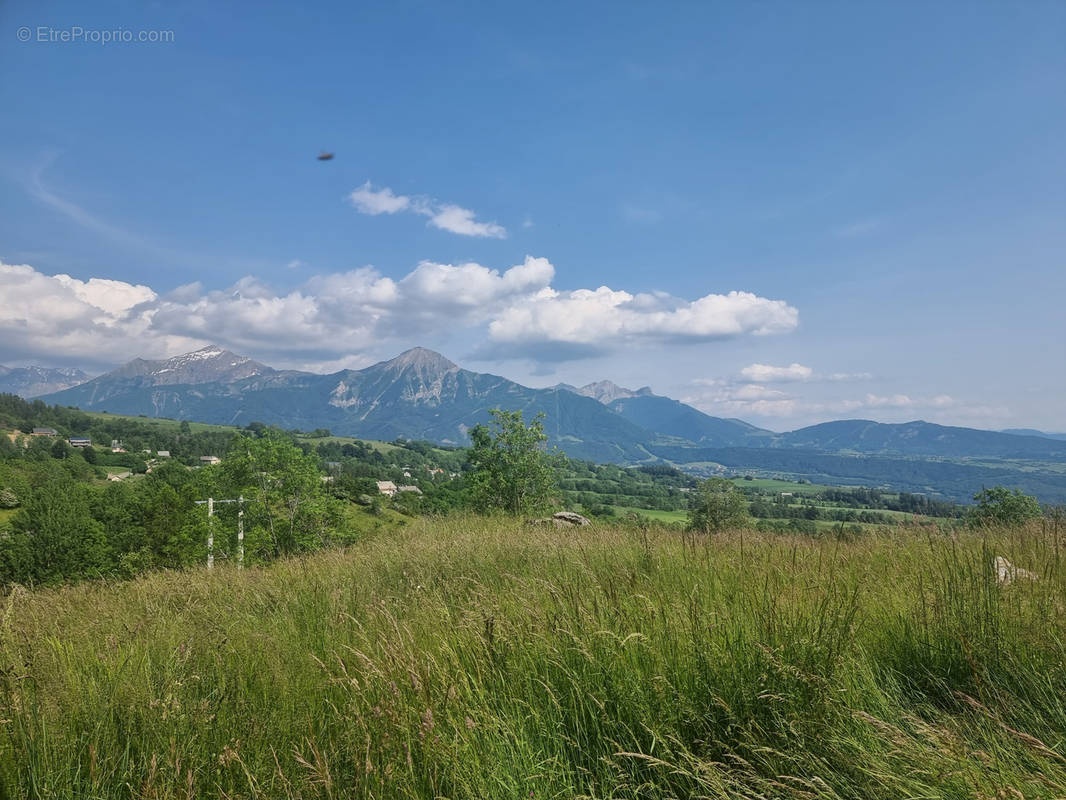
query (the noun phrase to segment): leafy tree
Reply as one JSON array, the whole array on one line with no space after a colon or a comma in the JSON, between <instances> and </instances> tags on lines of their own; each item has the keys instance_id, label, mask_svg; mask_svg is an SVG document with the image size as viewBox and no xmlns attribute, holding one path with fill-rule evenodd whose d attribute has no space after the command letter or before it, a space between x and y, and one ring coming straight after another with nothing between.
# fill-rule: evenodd
<instances>
[{"instance_id":1,"label":"leafy tree","mask_svg":"<svg viewBox=\"0 0 1066 800\"><path fill-rule=\"evenodd\" d=\"M56 583L75 578L105 574L111 563L104 527L90 515L91 488L67 480L51 482L38 488L17 512L11 523L11 534L0 541L0 578L5 582Z\"/></svg>"},{"instance_id":2,"label":"leafy tree","mask_svg":"<svg viewBox=\"0 0 1066 800\"><path fill-rule=\"evenodd\" d=\"M9 488L0 489L0 508L11 509L18 507L19 501L15 492Z\"/></svg>"},{"instance_id":3,"label":"leafy tree","mask_svg":"<svg viewBox=\"0 0 1066 800\"><path fill-rule=\"evenodd\" d=\"M725 529L742 525L746 520L747 503L744 495L733 482L723 478L710 478L700 483L694 495L689 515L690 527L694 530L705 533L717 533Z\"/></svg>"},{"instance_id":4,"label":"leafy tree","mask_svg":"<svg viewBox=\"0 0 1066 800\"><path fill-rule=\"evenodd\" d=\"M972 525L1018 526L1028 520L1041 516L1041 509L1036 497L1023 494L1018 490L1010 490L1004 487L997 486L983 490L973 496L978 505L971 511L969 519Z\"/></svg>"},{"instance_id":5,"label":"leafy tree","mask_svg":"<svg viewBox=\"0 0 1066 800\"><path fill-rule=\"evenodd\" d=\"M317 548L326 544L330 527L335 527L337 509L334 500L328 496L318 471L316 458L305 454L285 436L271 429L262 429L259 438L242 438L236 441L228 456L219 467L218 490L230 497L245 496L246 546L266 558Z\"/></svg>"},{"instance_id":6,"label":"leafy tree","mask_svg":"<svg viewBox=\"0 0 1066 800\"><path fill-rule=\"evenodd\" d=\"M491 409L492 418L488 426L478 424L470 432L472 446L468 454L470 493L474 507L483 512L501 510L514 515L532 513L546 505L556 484L556 477L553 459L545 450L544 444L547 438L543 431L543 414L537 415L528 425L524 422L522 411L510 411Z\"/></svg>"}]
</instances>

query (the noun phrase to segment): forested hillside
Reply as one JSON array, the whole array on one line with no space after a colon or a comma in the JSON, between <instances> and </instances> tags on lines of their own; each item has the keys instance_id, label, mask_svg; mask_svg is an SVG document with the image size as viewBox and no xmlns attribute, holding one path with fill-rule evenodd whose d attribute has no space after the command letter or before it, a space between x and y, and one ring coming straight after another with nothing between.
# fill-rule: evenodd
<instances>
[{"instance_id":1,"label":"forested hillside","mask_svg":"<svg viewBox=\"0 0 1066 800\"><path fill-rule=\"evenodd\" d=\"M0 505L0 583L50 583L101 576L129 576L149 569L186 567L206 562L208 536L214 536L212 559L225 563L242 557L247 564L264 563L286 555L348 544L372 531L402 525L421 516L467 512L476 507L471 491L470 449L421 441L369 441L333 436L329 430L285 431L256 421L242 428L84 412L1 395L0 401ZM931 497L886 489L848 488L756 478L749 474L734 477L750 516L764 530L860 532L871 526L946 523L961 516L962 508ZM699 478L665 462L628 467L577 460L551 448L546 454L553 476L548 506L633 525L686 524ZM237 542L238 511L243 511L244 540ZM214 518L208 519L206 499L214 498Z\"/></svg>"}]
</instances>

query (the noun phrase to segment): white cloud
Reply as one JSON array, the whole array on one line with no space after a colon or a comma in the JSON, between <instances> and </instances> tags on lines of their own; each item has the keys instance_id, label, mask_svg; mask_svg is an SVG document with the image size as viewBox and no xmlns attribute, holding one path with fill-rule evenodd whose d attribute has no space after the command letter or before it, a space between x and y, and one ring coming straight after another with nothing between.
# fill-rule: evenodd
<instances>
[{"instance_id":1,"label":"white cloud","mask_svg":"<svg viewBox=\"0 0 1066 800\"><path fill-rule=\"evenodd\" d=\"M391 214L406 210L411 207L411 201L409 197L395 195L390 188L385 187L380 190L374 190L369 180L361 186L351 192L349 199L355 208L362 213L370 215Z\"/></svg>"},{"instance_id":2,"label":"white cloud","mask_svg":"<svg viewBox=\"0 0 1066 800\"><path fill-rule=\"evenodd\" d=\"M771 417L790 417L796 410L797 400L784 392L754 383L734 383L728 380L712 379L699 379L693 382L697 389L682 397L682 401L713 414L725 416L748 415Z\"/></svg>"},{"instance_id":3,"label":"white cloud","mask_svg":"<svg viewBox=\"0 0 1066 800\"><path fill-rule=\"evenodd\" d=\"M151 356L168 350L179 352L185 347L192 349L198 342L171 335L150 333L152 327L151 312L146 309L158 299L156 293L146 286L98 278L82 281L63 274L47 276L26 265L11 265L0 263L0 358L25 360L35 358L49 362L67 359L83 363L106 363L129 358L142 353Z\"/></svg>"},{"instance_id":4,"label":"white cloud","mask_svg":"<svg viewBox=\"0 0 1066 800\"><path fill-rule=\"evenodd\" d=\"M936 412L950 408L953 414L977 414L982 407L972 407L960 404L949 395L913 396L902 393L883 395L868 393L861 398L839 397L823 400L813 400L767 386L768 382L782 379L775 374L749 368L740 371L747 381L739 381L728 378L693 379L690 390L681 400L711 414L722 416L736 415L743 416L824 418L861 413L865 410L880 411L888 413L910 411ZM790 370L797 376L801 370ZM775 370L792 368L769 368Z\"/></svg>"},{"instance_id":5,"label":"white cloud","mask_svg":"<svg viewBox=\"0 0 1066 800\"><path fill-rule=\"evenodd\" d=\"M280 366L354 364L392 342L430 336L437 342L454 332L480 331L497 358L529 357L548 363L634 345L703 341L720 337L788 331L796 325L797 311L786 303L739 291L686 301L661 292L634 294L605 287L562 292L551 287L556 271L547 259L530 256L503 272L472 262L452 265L425 261L397 280L368 267L311 277L295 289L280 291L250 275L223 289L209 290L194 282L161 295L148 286L101 278L79 280L66 275L44 275L30 266L0 265L0 361L33 359L89 366L112 365L137 356L159 358L215 343Z\"/></svg>"},{"instance_id":6,"label":"white cloud","mask_svg":"<svg viewBox=\"0 0 1066 800\"><path fill-rule=\"evenodd\" d=\"M411 197L403 195L397 195L389 188L374 189L368 181L349 194L350 203L361 213L370 215L393 214L400 212L409 212L428 217L430 226L460 235L484 238L506 238L507 232L505 228L493 222L480 222L476 220L475 212L454 204L440 202L424 196Z\"/></svg>"},{"instance_id":7,"label":"white cloud","mask_svg":"<svg viewBox=\"0 0 1066 800\"><path fill-rule=\"evenodd\" d=\"M755 363L741 369L741 375L746 379L761 383L798 381L809 380L814 374L811 368L798 363L793 363L788 366L781 367Z\"/></svg>"},{"instance_id":8,"label":"white cloud","mask_svg":"<svg viewBox=\"0 0 1066 800\"><path fill-rule=\"evenodd\" d=\"M825 380L836 382L861 381L870 379L874 376L868 372L857 372L855 373L833 373L822 376Z\"/></svg>"},{"instance_id":9,"label":"white cloud","mask_svg":"<svg viewBox=\"0 0 1066 800\"><path fill-rule=\"evenodd\" d=\"M844 382L870 380L873 376L870 372L820 374L807 366L794 362L787 366L777 366L755 363L741 369L740 374L743 379L761 383L801 382L816 381Z\"/></svg>"},{"instance_id":10,"label":"white cloud","mask_svg":"<svg viewBox=\"0 0 1066 800\"><path fill-rule=\"evenodd\" d=\"M462 235L479 237L498 238L506 238L506 229L495 223L489 223L477 222L473 211L454 205L442 205L430 214L430 225L440 229Z\"/></svg>"},{"instance_id":11,"label":"white cloud","mask_svg":"<svg viewBox=\"0 0 1066 800\"><path fill-rule=\"evenodd\" d=\"M783 301L766 299L750 293L733 291L725 295L711 294L693 301L678 300L663 294L632 294L602 286L594 290L584 289L562 292L546 287L525 302L505 309L489 324L489 337L494 343L511 345L518 351L537 352L543 359L552 345L561 345L557 350L559 359L636 342L667 342L704 341L747 334L762 335L792 331L798 323L798 311Z\"/></svg>"},{"instance_id":12,"label":"white cloud","mask_svg":"<svg viewBox=\"0 0 1066 800\"><path fill-rule=\"evenodd\" d=\"M880 396L873 394L867 394L863 402L864 406L870 408L881 408L885 407L900 408L908 408L912 407L917 403L905 394L898 394L887 396Z\"/></svg>"}]
</instances>

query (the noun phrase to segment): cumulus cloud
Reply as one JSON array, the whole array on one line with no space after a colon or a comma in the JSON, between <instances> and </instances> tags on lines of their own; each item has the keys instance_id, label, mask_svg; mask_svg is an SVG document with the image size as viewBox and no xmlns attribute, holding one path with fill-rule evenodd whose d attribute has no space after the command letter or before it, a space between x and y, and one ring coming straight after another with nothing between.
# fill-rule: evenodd
<instances>
[{"instance_id":1,"label":"cumulus cloud","mask_svg":"<svg viewBox=\"0 0 1066 800\"><path fill-rule=\"evenodd\" d=\"M682 397L682 401L713 414L725 416L750 415L773 417L790 417L796 411L797 403L796 399L785 392L755 383L738 383L723 379L697 379L693 384L694 389Z\"/></svg>"},{"instance_id":2,"label":"cumulus cloud","mask_svg":"<svg viewBox=\"0 0 1066 800\"><path fill-rule=\"evenodd\" d=\"M915 401L905 394L896 394L888 396L880 396L873 394L867 394L863 403L864 406L871 408L882 408L886 407L899 408L909 408L915 406Z\"/></svg>"},{"instance_id":3,"label":"cumulus cloud","mask_svg":"<svg viewBox=\"0 0 1066 800\"><path fill-rule=\"evenodd\" d=\"M745 380L722 378L699 379L692 381L691 388L681 400L709 413L721 416L731 415L777 417L819 417L861 414L864 410L889 412L906 410L935 411L950 409L955 413L962 413L973 409L958 402L949 395L917 396L901 393L882 395L867 393L861 397L837 397L826 400L812 400L794 393L770 387L767 383L782 380L802 381L806 384L806 379L792 377L783 379L773 372L768 373L748 367L740 371ZM790 370L797 376L801 370ZM780 370L790 368L770 368Z\"/></svg>"},{"instance_id":4,"label":"cumulus cloud","mask_svg":"<svg viewBox=\"0 0 1066 800\"><path fill-rule=\"evenodd\" d=\"M842 382L868 380L873 377L869 372L846 373L835 373L825 374L817 373L810 367L795 362L787 366L776 366L757 363L746 366L740 370L740 375L744 380L762 383L772 383L818 381Z\"/></svg>"},{"instance_id":5,"label":"cumulus cloud","mask_svg":"<svg viewBox=\"0 0 1066 800\"><path fill-rule=\"evenodd\" d=\"M154 291L146 286L99 278L82 281L63 274L47 276L26 265L11 265L0 263L0 360L45 360L68 359L87 364L112 362L111 353L118 352L123 359L139 354L141 346L146 355L161 354L166 351L180 352L183 347L198 343L165 333L151 334L152 322L149 306L159 298Z\"/></svg>"},{"instance_id":6,"label":"cumulus cloud","mask_svg":"<svg viewBox=\"0 0 1066 800\"><path fill-rule=\"evenodd\" d=\"M250 275L223 289L208 289L194 282L161 294L148 286L101 278L79 280L63 274L48 276L27 265L0 265L0 363L33 359L89 366L110 365L138 356L160 358L215 343L281 366L305 367L359 363L397 340L418 340L427 335L437 342L452 332L477 331L497 358L522 357L546 363L582 358L627 346L704 341L743 334L759 335L790 331L797 323L797 311L786 303L743 292L707 296L689 301L661 292L634 294L606 287L558 291L551 286L556 272L549 260L530 256L503 272L477 263L444 264L425 260L397 280L369 267L310 277L299 286L282 292Z\"/></svg>"},{"instance_id":7,"label":"cumulus cloud","mask_svg":"<svg viewBox=\"0 0 1066 800\"><path fill-rule=\"evenodd\" d=\"M793 363L788 366L773 366L759 363L755 363L741 369L741 375L746 379L761 383L800 381L809 380L814 374L811 368L798 363Z\"/></svg>"},{"instance_id":8,"label":"cumulus cloud","mask_svg":"<svg viewBox=\"0 0 1066 800\"><path fill-rule=\"evenodd\" d=\"M506 238L507 233L505 228L495 223L477 222L473 211L451 204L441 206L429 214L429 224L439 229L462 235L478 237L499 238Z\"/></svg>"},{"instance_id":9,"label":"cumulus cloud","mask_svg":"<svg viewBox=\"0 0 1066 800\"><path fill-rule=\"evenodd\" d=\"M349 200L359 213L371 215L390 214L409 212L427 217L429 226L461 235L484 238L506 238L507 232L505 228L493 222L478 222L474 211L451 203L442 203L429 197L397 195L388 186L377 189L368 181L349 194Z\"/></svg>"},{"instance_id":10,"label":"cumulus cloud","mask_svg":"<svg viewBox=\"0 0 1066 800\"><path fill-rule=\"evenodd\" d=\"M584 289L563 292L546 287L521 304L508 307L489 323L489 338L494 344L510 346L512 352L531 352L543 359L553 346L558 361L635 342L675 343L705 341L748 334L765 335L790 331L798 325L798 311L784 301L763 298L747 292L732 291L727 294L710 294L693 301L680 300L663 294L634 294L602 286L594 290Z\"/></svg>"},{"instance_id":11,"label":"cumulus cloud","mask_svg":"<svg viewBox=\"0 0 1066 800\"><path fill-rule=\"evenodd\" d=\"M412 205L409 197L395 195L388 186L376 191L368 181L350 193L349 198L354 207L361 213L371 215L392 214L409 209Z\"/></svg>"}]
</instances>

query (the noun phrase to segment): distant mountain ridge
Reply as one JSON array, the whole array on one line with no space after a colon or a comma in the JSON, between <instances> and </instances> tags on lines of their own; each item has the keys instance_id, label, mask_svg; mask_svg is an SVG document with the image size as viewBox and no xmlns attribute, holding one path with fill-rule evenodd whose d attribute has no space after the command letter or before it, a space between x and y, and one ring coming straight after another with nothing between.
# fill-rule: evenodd
<instances>
[{"instance_id":1,"label":"distant mountain ridge","mask_svg":"<svg viewBox=\"0 0 1066 800\"><path fill-rule=\"evenodd\" d=\"M257 375L277 372L275 370L251 359L213 345L164 360L152 361L138 358L107 374L127 378L139 378L149 385L197 384L215 382L230 382Z\"/></svg>"},{"instance_id":2,"label":"distant mountain ridge","mask_svg":"<svg viewBox=\"0 0 1066 800\"><path fill-rule=\"evenodd\" d=\"M557 389L531 389L499 376L472 372L425 348L413 348L390 360L359 370L345 370L325 375L293 371L281 372L214 347L161 362L136 360L87 383L49 396L49 402L126 414L141 414L241 425L254 421L300 429L328 428L336 434L388 440L400 437L466 445L469 427L489 420L489 408L523 409L527 419L543 412L549 440L575 457L608 462L640 461L654 458L642 445L653 436L592 399Z\"/></svg>"},{"instance_id":3,"label":"distant mountain ridge","mask_svg":"<svg viewBox=\"0 0 1066 800\"><path fill-rule=\"evenodd\" d=\"M1062 441L1066 441L1066 433L1050 433L1034 429L1022 428L1015 428L1013 429L1006 429L999 431L1001 433L1026 436L1032 436L1057 440Z\"/></svg>"},{"instance_id":4,"label":"distant mountain ridge","mask_svg":"<svg viewBox=\"0 0 1066 800\"><path fill-rule=\"evenodd\" d=\"M0 365L0 393L15 394L28 399L66 389L77 385L89 380L91 376L79 369L69 368L51 368L36 366L13 368Z\"/></svg>"},{"instance_id":5,"label":"distant mountain ridge","mask_svg":"<svg viewBox=\"0 0 1066 800\"><path fill-rule=\"evenodd\" d=\"M757 437L765 441L774 435L771 431L758 428L743 421L714 417L674 399L655 395L648 386L635 391L618 386L610 381L599 381L580 388L559 384L561 388L594 398L633 423L662 436L686 440L696 444L720 446L753 446L752 438Z\"/></svg>"},{"instance_id":6,"label":"distant mountain ridge","mask_svg":"<svg viewBox=\"0 0 1066 800\"><path fill-rule=\"evenodd\" d=\"M916 456L940 456L963 457L989 456L999 458L1066 458L1066 443L1034 436L1024 436L917 421L902 423L880 423L868 420L842 420L818 424L775 436L773 445L829 451Z\"/></svg>"},{"instance_id":7,"label":"distant mountain ridge","mask_svg":"<svg viewBox=\"0 0 1066 800\"><path fill-rule=\"evenodd\" d=\"M608 380L602 380L590 383L582 387L575 387L568 384L558 384L555 388L564 389L583 396L590 397L606 405L617 399L651 395L651 388L646 386L634 391L620 386Z\"/></svg>"},{"instance_id":8,"label":"distant mountain ridge","mask_svg":"<svg viewBox=\"0 0 1066 800\"><path fill-rule=\"evenodd\" d=\"M458 445L466 444L468 428L489 419L489 408L522 409L528 418L543 412L549 440L575 458L625 463L666 459L679 463L712 461L707 448L766 448L897 457L1029 459L1066 462L1066 442L1050 438L946 426L919 421L892 425L865 420L835 421L778 434L738 420L715 417L645 388L634 391L603 380L580 388L564 385L543 389L528 388L500 376L466 370L436 352L418 347L370 367L322 375L295 371L281 371L215 346L162 361L137 359L102 376L45 397L46 401L88 409L244 425L254 420L299 429L330 428L334 433L374 439L418 438Z\"/></svg>"}]
</instances>

